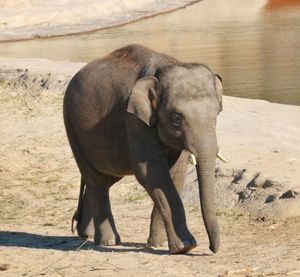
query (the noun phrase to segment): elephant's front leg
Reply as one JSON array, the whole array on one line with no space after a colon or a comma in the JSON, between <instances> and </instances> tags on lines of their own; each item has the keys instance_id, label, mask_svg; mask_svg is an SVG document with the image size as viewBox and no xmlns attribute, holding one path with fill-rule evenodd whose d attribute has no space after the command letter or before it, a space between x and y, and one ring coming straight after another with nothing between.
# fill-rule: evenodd
<instances>
[{"instance_id":1,"label":"elephant's front leg","mask_svg":"<svg viewBox=\"0 0 300 277\"><path fill-rule=\"evenodd\" d=\"M157 207L154 205L151 216L150 231L148 242L150 246L158 247L167 246L168 241L165 227L163 219ZM170 174L177 191L180 196L182 193L189 163L189 158L190 154L184 150L178 159L175 164L170 168Z\"/></svg>"},{"instance_id":2,"label":"elephant's front leg","mask_svg":"<svg viewBox=\"0 0 300 277\"><path fill-rule=\"evenodd\" d=\"M160 141L155 130L148 127L142 121L137 119L134 115L129 114L127 118L127 130L129 135L131 160L135 175L140 184L145 188L150 195L156 207L161 215L165 227L168 240L168 245L171 253L184 253L197 246L196 241L187 228L184 210L182 202L170 175L165 146Z\"/></svg>"},{"instance_id":3,"label":"elephant's front leg","mask_svg":"<svg viewBox=\"0 0 300 277\"><path fill-rule=\"evenodd\" d=\"M184 253L197 246L197 244L194 238L189 231L186 224L186 220L182 202L170 176L167 162L163 162L160 157L159 159L152 160L146 163L139 164L139 168L136 172L136 175L139 181L148 191L156 207L161 215L165 227L168 240L168 245L171 253Z\"/></svg>"}]
</instances>

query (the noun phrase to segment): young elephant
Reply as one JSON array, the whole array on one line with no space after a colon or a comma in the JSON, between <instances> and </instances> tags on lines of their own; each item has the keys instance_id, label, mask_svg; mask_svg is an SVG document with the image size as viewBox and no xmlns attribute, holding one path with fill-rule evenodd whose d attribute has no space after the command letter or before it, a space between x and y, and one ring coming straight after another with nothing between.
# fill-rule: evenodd
<instances>
[{"instance_id":1,"label":"young elephant","mask_svg":"<svg viewBox=\"0 0 300 277\"><path fill-rule=\"evenodd\" d=\"M179 195L182 188L187 167L188 152L194 154L197 162L196 169L198 177L202 212L210 243L209 247L215 254L219 247L219 233L214 200L214 183L215 161L218 151L216 135L216 116L222 109L222 80L206 66L199 64L182 63L169 56L158 53L139 45L130 45L113 52L104 58L93 61L80 70L72 79L67 89L64 100L64 122L71 147L82 176L81 189L77 211L74 216L77 221L77 229L79 236L86 237L93 233L95 245L114 245L121 242L116 229L109 201L109 188L124 176L134 174L139 182L148 192L154 203L151 219L150 232L148 243L155 246L162 245L167 241L171 253L184 253L195 247L197 243L187 228L183 205Z\"/></svg>"}]
</instances>

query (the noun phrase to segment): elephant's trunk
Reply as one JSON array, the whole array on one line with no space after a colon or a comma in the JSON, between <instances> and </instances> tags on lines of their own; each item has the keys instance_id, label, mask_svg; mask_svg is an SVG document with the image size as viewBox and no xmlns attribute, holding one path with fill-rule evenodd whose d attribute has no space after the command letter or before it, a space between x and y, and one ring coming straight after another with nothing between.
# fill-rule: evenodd
<instances>
[{"instance_id":1,"label":"elephant's trunk","mask_svg":"<svg viewBox=\"0 0 300 277\"><path fill-rule=\"evenodd\" d=\"M216 214L215 197L215 168L216 156L218 152L218 148L217 144L215 131L211 130L210 134L206 133L204 137L198 138L195 142L196 145L195 150L196 153L194 153L196 157L197 163L196 167L199 185L200 201L203 219L208 234L210 245L209 247L212 252L217 253L219 246L219 231L217 218Z\"/></svg>"}]
</instances>

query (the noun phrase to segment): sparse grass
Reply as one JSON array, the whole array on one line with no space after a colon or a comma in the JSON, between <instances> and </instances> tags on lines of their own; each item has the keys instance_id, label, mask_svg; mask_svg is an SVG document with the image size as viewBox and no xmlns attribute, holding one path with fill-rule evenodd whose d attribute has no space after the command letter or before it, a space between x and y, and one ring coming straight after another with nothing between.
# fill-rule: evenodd
<instances>
[{"instance_id":1,"label":"sparse grass","mask_svg":"<svg viewBox=\"0 0 300 277\"><path fill-rule=\"evenodd\" d=\"M223 211L217 211L216 215L219 217L222 217L233 218L237 220L237 219L241 219L241 218L245 217L245 215L239 212L230 211L226 211L222 210Z\"/></svg>"},{"instance_id":2,"label":"sparse grass","mask_svg":"<svg viewBox=\"0 0 300 277\"><path fill-rule=\"evenodd\" d=\"M52 223L45 223L43 224L41 225L43 226L56 226Z\"/></svg>"},{"instance_id":3,"label":"sparse grass","mask_svg":"<svg viewBox=\"0 0 300 277\"><path fill-rule=\"evenodd\" d=\"M139 192L129 196L126 200L128 202L134 202L141 201L145 200L148 196L148 193L145 191L141 192Z\"/></svg>"},{"instance_id":4,"label":"sparse grass","mask_svg":"<svg viewBox=\"0 0 300 277\"><path fill-rule=\"evenodd\" d=\"M48 184L49 184L57 182L59 180L59 176L58 175L55 175L47 177L45 181L47 185Z\"/></svg>"},{"instance_id":5,"label":"sparse grass","mask_svg":"<svg viewBox=\"0 0 300 277\"><path fill-rule=\"evenodd\" d=\"M190 205L188 208L189 212L194 213L199 213L200 207L199 205Z\"/></svg>"}]
</instances>

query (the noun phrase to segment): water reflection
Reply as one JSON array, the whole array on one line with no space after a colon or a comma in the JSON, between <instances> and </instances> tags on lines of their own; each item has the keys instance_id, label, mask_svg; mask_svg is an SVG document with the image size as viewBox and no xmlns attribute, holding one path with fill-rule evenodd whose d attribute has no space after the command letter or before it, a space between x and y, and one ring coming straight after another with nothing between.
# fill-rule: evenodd
<instances>
[{"instance_id":1,"label":"water reflection","mask_svg":"<svg viewBox=\"0 0 300 277\"><path fill-rule=\"evenodd\" d=\"M55 60L88 61L104 55L114 49L130 43L140 43L163 52L169 53L181 60L206 63L223 77L225 84L225 94L235 96L264 99L275 102L300 105L300 4L296 5L294 0L243 0L205 0L196 4L169 14L159 16L121 27L87 34L57 38L26 41L22 42L0 43L0 55L14 57L28 57L47 58Z\"/></svg>"}]
</instances>

